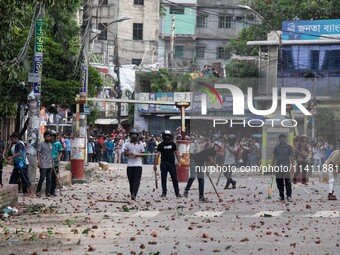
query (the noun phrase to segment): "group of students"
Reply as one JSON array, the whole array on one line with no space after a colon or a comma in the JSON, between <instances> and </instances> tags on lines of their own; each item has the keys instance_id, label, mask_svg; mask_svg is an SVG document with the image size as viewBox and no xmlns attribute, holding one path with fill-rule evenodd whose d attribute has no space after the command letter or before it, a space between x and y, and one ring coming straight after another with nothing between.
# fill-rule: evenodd
<instances>
[{"instance_id":1,"label":"group of students","mask_svg":"<svg viewBox=\"0 0 340 255\"><path fill-rule=\"evenodd\" d=\"M204 202L208 200L204 196L204 175L203 171L196 171L195 166L197 165L201 166L208 164L216 166L215 157L219 151L223 148L222 142L218 141L214 142L213 146L205 149L199 153L191 155L190 168L190 177L185 188L183 196L180 192L177 178L176 163L176 158L180 165L180 161L176 143L172 139L172 132L166 129L162 134L162 142L157 147L157 151L158 155L155 159L153 168L156 173L159 160L160 162L161 182L162 190L161 197L164 198L167 196L167 176L169 172L172 182L176 198L187 197L190 189L197 175L199 186L199 201ZM132 131L130 133L130 143L126 147L124 153L128 159L127 172L130 188L131 199L135 200L139 189L142 172L142 160L141 158L145 156L144 152L145 152L144 148L138 141L138 132ZM230 137L229 143L227 145L227 155L235 153L233 146L236 140L236 137ZM231 177L231 173L226 173L227 181L225 188L228 189L231 183L233 188L236 188L236 182ZM235 156L234 160L233 164L235 164Z\"/></svg>"},{"instance_id":2,"label":"group of students","mask_svg":"<svg viewBox=\"0 0 340 255\"><path fill-rule=\"evenodd\" d=\"M177 176L175 160L175 155L179 163L179 155L177 151L177 147L175 143L171 139L171 132L167 130L162 133L162 137L163 141L157 145L157 149L158 155L155 160L154 167L154 171L157 171L157 163L159 160L159 155L161 155L160 166L161 176L162 192L161 197L165 198L167 195L167 177L168 173L170 174L173 184L175 195L179 198L184 196L180 194ZM128 158L127 169L127 175L129 183L130 189L130 195L132 200L136 199L140 184L142 173L142 158L146 156L145 152L145 148L142 143L138 140L139 132L132 130L130 133L130 142L126 146L124 151L124 155Z\"/></svg>"},{"instance_id":3,"label":"group of students","mask_svg":"<svg viewBox=\"0 0 340 255\"><path fill-rule=\"evenodd\" d=\"M40 197L43 183L46 179L46 185L45 194L47 197L56 196L56 189L58 178L60 162L63 155L63 148L61 143L57 138L57 134L54 130L44 132L44 141L39 143L37 150L37 162L40 172L40 176L35 194ZM24 142L20 140L20 136L16 131L10 135L11 145L10 152L6 153L3 146L0 145L0 150L3 159L6 158L8 163L13 164L13 170L10 177L9 184L18 184L20 183L23 193L30 196L34 195L32 184L28 176L28 161L26 155ZM5 156L6 154L10 154L10 156ZM1 186L2 184L2 177L1 180Z\"/></svg>"},{"instance_id":4,"label":"group of students","mask_svg":"<svg viewBox=\"0 0 340 255\"><path fill-rule=\"evenodd\" d=\"M237 153L236 136L232 134L228 136L226 143L217 140L211 146L197 153L190 153L190 176L186 185L183 196L179 191L176 168L175 158L180 162L176 144L171 140L172 134L168 129L162 133L162 141L157 147L158 156L154 163L154 171L157 171L157 165L160 156L160 167L162 187L162 192L161 197L167 197L167 174L169 173L171 177L176 197L188 197L190 189L195 179L198 178L199 194L199 201L204 202L208 200L204 197L204 175L206 171L203 170L205 165L218 167L217 157L222 150L226 150L223 164L229 169L236 164L236 159L235 154ZM306 185L307 181L305 167L306 161L308 157L307 149L307 138L305 135L301 136L299 142L295 143L294 148L286 142L287 138L285 134L280 134L278 138L279 142L274 149L272 163L273 166L279 166L281 170L285 167L295 170L293 181L295 183L300 172L302 172L302 183ZM124 154L128 157L127 177L129 181L131 198L135 201L139 187L142 173L142 162L141 158L145 156L145 152L144 148L138 141L138 132L131 131L130 136L130 145L126 147ZM329 175L328 188L328 200L337 200L334 192L335 177L340 163L340 151L339 149L332 152L324 164ZM276 171L276 181L279 192L280 200L285 200L284 190L286 187L286 200L291 202L292 194L290 171ZM225 189L229 189L231 184L234 190L237 184L232 178L232 171L226 171L224 174L227 180Z\"/></svg>"}]
</instances>

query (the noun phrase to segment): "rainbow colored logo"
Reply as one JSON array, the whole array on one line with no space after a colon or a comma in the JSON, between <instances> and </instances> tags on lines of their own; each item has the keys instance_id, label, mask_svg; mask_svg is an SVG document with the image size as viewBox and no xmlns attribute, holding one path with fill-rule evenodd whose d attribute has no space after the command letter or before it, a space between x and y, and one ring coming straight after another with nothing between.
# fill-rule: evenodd
<instances>
[{"instance_id":1,"label":"rainbow colored logo","mask_svg":"<svg viewBox=\"0 0 340 255\"><path fill-rule=\"evenodd\" d=\"M222 107L222 100L219 94L216 90L215 88L208 84L203 84L203 83L199 85L203 86L198 90L201 91L208 95L212 100L215 105L217 100L217 98L219 102Z\"/></svg>"}]
</instances>

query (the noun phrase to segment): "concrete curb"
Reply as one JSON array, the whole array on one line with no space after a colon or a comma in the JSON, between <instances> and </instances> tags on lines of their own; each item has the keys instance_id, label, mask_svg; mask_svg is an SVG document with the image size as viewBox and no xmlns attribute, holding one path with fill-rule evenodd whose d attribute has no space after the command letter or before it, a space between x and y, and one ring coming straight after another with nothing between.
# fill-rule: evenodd
<instances>
[{"instance_id":1,"label":"concrete curb","mask_svg":"<svg viewBox=\"0 0 340 255\"><path fill-rule=\"evenodd\" d=\"M4 175L3 178L3 182L4 186L0 189L0 208L4 208L8 206L13 206L17 203L19 194L18 191L18 185L14 184L8 184L9 179L12 172L13 167L11 166L6 166L3 171ZM62 185L65 186L70 186L71 184L71 173L70 171L66 171L64 167L61 167L60 172L60 180ZM38 180L40 173L39 175L39 171L37 168L37 177L36 182L32 183L33 188L33 192L37 191L36 190ZM45 181L42 187L42 194L44 194L45 190Z\"/></svg>"}]
</instances>

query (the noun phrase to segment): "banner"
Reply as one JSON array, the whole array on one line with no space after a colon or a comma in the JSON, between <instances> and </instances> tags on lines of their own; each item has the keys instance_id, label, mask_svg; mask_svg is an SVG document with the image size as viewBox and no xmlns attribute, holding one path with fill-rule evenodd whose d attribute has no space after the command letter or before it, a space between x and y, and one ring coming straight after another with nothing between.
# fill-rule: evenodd
<instances>
[{"instance_id":1,"label":"banner","mask_svg":"<svg viewBox=\"0 0 340 255\"><path fill-rule=\"evenodd\" d=\"M328 20L310 20L288 21L282 21L282 29L283 33L282 40L312 40L323 39L322 37L326 36L329 40L331 36L335 39L340 37L340 19L332 19Z\"/></svg>"},{"instance_id":2,"label":"banner","mask_svg":"<svg viewBox=\"0 0 340 255\"><path fill-rule=\"evenodd\" d=\"M81 71L80 76L81 74L80 92L80 97L86 97L87 95L87 78L86 80L87 69L88 67L84 64L82 64L81 67Z\"/></svg>"},{"instance_id":3,"label":"banner","mask_svg":"<svg viewBox=\"0 0 340 255\"><path fill-rule=\"evenodd\" d=\"M42 74L43 54L43 41L44 23L44 19L42 18L38 18L36 22L35 51L34 64L34 68L33 72L39 74L40 78L38 82L34 82L33 85L34 95L36 95L40 96L41 94L41 80Z\"/></svg>"}]
</instances>

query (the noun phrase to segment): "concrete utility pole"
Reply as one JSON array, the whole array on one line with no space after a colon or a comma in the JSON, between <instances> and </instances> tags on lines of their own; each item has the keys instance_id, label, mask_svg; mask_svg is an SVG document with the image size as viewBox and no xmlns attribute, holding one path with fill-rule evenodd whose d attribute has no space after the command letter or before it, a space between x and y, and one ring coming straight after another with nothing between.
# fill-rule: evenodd
<instances>
[{"instance_id":1,"label":"concrete utility pole","mask_svg":"<svg viewBox=\"0 0 340 255\"><path fill-rule=\"evenodd\" d=\"M120 66L119 55L118 46L118 42L117 33L115 36L114 55L114 65L115 63L114 70L115 74L116 72L117 78L117 82L115 87L116 97L118 99L120 99L122 96L121 86L120 79ZM118 126L121 122L121 103L119 102L116 103L117 109L117 116Z\"/></svg>"},{"instance_id":2,"label":"concrete utility pole","mask_svg":"<svg viewBox=\"0 0 340 255\"><path fill-rule=\"evenodd\" d=\"M238 5L238 7L245 9L247 9L253 12L269 27L278 37L279 44L278 47L278 51L280 60L280 69L281 83L281 87L284 87L283 67L283 56L282 37L282 32L281 34L277 32L275 28L270 24L267 21L260 13L250 7L246 5Z\"/></svg>"},{"instance_id":3,"label":"concrete utility pole","mask_svg":"<svg viewBox=\"0 0 340 255\"><path fill-rule=\"evenodd\" d=\"M175 33L175 14L173 14L172 19L171 31L170 42L170 54L169 63L169 67L173 68L174 66L174 49Z\"/></svg>"},{"instance_id":4,"label":"concrete utility pole","mask_svg":"<svg viewBox=\"0 0 340 255\"><path fill-rule=\"evenodd\" d=\"M35 42L34 51L33 68L33 72L34 73L30 74L29 81L33 83L33 91L29 94L27 98L28 112L28 116L29 120L27 130L27 141L28 141L26 150L27 152L27 158L29 162L28 169L28 177L31 182L35 182L36 177L37 157L37 151L38 145L40 138L40 99L42 86L41 81L42 72L43 56L43 43L44 21L44 4L42 4L36 9L40 12L35 25Z\"/></svg>"},{"instance_id":5,"label":"concrete utility pole","mask_svg":"<svg viewBox=\"0 0 340 255\"><path fill-rule=\"evenodd\" d=\"M90 37L91 31L92 13L91 0L87 0L84 7L82 28L83 30L83 35L82 62L80 70L80 89L79 94L76 98L76 107L75 126L73 126L73 132L74 136L71 142L71 163L72 183L85 183L84 172L84 168L86 157L86 147L87 131L86 133L87 125L86 116L84 113L80 113L80 106L87 103L88 85L89 52Z\"/></svg>"}]
</instances>

